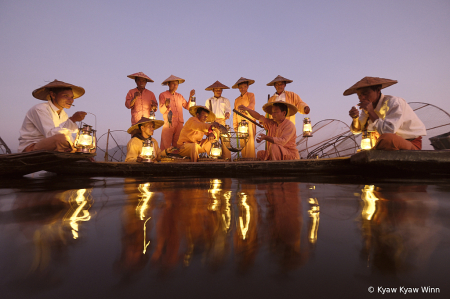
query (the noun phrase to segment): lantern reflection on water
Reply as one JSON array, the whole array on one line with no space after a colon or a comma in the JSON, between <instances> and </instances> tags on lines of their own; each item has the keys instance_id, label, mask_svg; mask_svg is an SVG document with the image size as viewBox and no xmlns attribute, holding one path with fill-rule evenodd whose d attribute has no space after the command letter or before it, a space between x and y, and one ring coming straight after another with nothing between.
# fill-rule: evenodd
<instances>
[{"instance_id":1,"label":"lantern reflection on water","mask_svg":"<svg viewBox=\"0 0 450 299\"><path fill-rule=\"evenodd\" d=\"M303 125L303 137L312 137L312 129L311 122L309 118L304 118Z\"/></svg>"},{"instance_id":2,"label":"lantern reflection on water","mask_svg":"<svg viewBox=\"0 0 450 299\"><path fill-rule=\"evenodd\" d=\"M147 226L146 228L147 222L152 218L150 217L146 219L146 212L149 207L149 203L153 194L154 193L150 191L149 186L150 188L150 183L146 183L144 184L139 184L138 190L140 191L141 195L140 197L138 206L136 208L136 212L140 220L145 220L143 227L144 235L144 239L143 254L145 254L148 246L150 245L150 241L147 242Z\"/></svg>"},{"instance_id":3,"label":"lantern reflection on water","mask_svg":"<svg viewBox=\"0 0 450 299\"><path fill-rule=\"evenodd\" d=\"M73 238L76 239L79 237L79 227L78 222L85 221L89 221L91 218L89 211L89 209L91 206L91 202L92 200L90 196L92 189L86 190L88 189L80 189L73 192L73 194L69 200L71 208L66 214L64 218L65 221L69 221L69 223L72 229Z\"/></svg>"},{"instance_id":4,"label":"lantern reflection on water","mask_svg":"<svg viewBox=\"0 0 450 299\"><path fill-rule=\"evenodd\" d=\"M240 199L240 206L242 209L242 215L239 216L239 222L241 237L244 241L247 237L247 233L249 228L250 218L250 207L247 202L247 196L248 195L243 192L239 192L238 195Z\"/></svg>"},{"instance_id":5,"label":"lantern reflection on water","mask_svg":"<svg viewBox=\"0 0 450 299\"><path fill-rule=\"evenodd\" d=\"M96 150L96 130L92 130L92 126L85 124L84 124L82 128L79 128L74 144L77 153L94 153Z\"/></svg>"},{"instance_id":6,"label":"lantern reflection on water","mask_svg":"<svg viewBox=\"0 0 450 299\"><path fill-rule=\"evenodd\" d=\"M371 185L365 185L364 189L362 189L361 199L363 200L364 204L362 215L363 219L367 220L371 220L376 211L376 202L378 199L374 193L375 186Z\"/></svg>"},{"instance_id":7,"label":"lantern reflection on water","mask_svg":"<svg viewBox=\"0 0 450 299\"><path fill-rule=\"evenodd\" d=\"M155 158L154 153L154 144L152 140L152 137L151 136L143 142L143 145L140 156L142 160L141 161L145 163L148 163L153 162L154 158Z\"/></svg>"},{"instance_id":8,"label":"lantern reflection on water","mask_svg":"<svg viewBox=\"0 0 450 299\"><path fill-rule=\"evenodd\" d=\"M309 242L313 244L316 243L317 239L317 235L319 224L320 216L319 218L320 213L320 209L318 201L316 198L310 198L309 201L310 206L311 204L311 208L308 212L309 216L311 219L309 233Z\"/></svg>"}]
</instances>

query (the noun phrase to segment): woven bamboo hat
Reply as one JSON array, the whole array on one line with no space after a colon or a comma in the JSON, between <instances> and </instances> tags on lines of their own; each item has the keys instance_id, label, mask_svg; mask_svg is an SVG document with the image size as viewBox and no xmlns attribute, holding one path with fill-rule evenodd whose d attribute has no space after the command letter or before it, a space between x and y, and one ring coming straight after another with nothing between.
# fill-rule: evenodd
<instances>
[{"instance_id":1,"label":"woven bamboo hat","mask_svg":"<svg viewBox=\"0 0 450 299\"><path fill-rule=\"evenodd\" d=\"M44 101L50 100L50 96L49 93L50 89L57 88L71 88L74 96L74 99L78 98L85 94L85 90L81 87L77 86L57 80L55 78L55 80L37 89L32 92L33 97L34 97L41 100L46 100Z\"/></svg>"},{"instance_id":2,"label":"woven bamboo hat","mask_svg":"<svg viewBox=\"0 0 450 299\"><path fill-rule=\"evenodd\" d=\"M290 80L279 75L277 77L267 84L267 86L274 86L275 82L286 82L286 84L292 83L293 81L294 80Z\"/></svg>"},{"instance_id":3,"label":"woven bamboo hat","mask_svg":"<svg viewBox=\"0 0 450 299\"><path fill-rule=\"evenodd\" d=\"M358 89L372 86L381 85L381 89L383 89L390 86L395 84L399 82L395 80L394 80L376 77L365 77L359 81L353 85L353 86L348 89L344 91L343 95L346 96L356 93Z\"/></svg>"},{"instance_id":4,"label":"woven bamboo hat","mask_svg":"<svg viewBox=\"0 0 450 299\"><path fill-rule=\"evenodd\" d=\"M267 113L271 115L272 114L272 110L273 104L278 103L286 105L288 109L286 116L287 117L289 117L296 114L298 111L297 107L292 104L282 101L276 101L267 103L263 106L263 110Z\"/></svg>"},{"instance_id":5,"label":"woven bamboo hat","mask_svg":"<svg viewBox=\"0 0 450 299\"><path fill-rule=\"evenodd\" d=\"M233 89L237 89L239 84L242 83L247 82L249 86L250 84L251 86L254 82L255 84L255 80L247 79L243 77L241 77L232 87Z\"/></svg>"},{"instance_id":6,"label":"woven bamboo hat","mask_svg":"<svg viewBox=\"0 0 450 299\"><path fill-rule=\"evenodd\" d=\"M153 80L147 76L147 75L142 72L137 72L139 73L135 73L127 76L127 77L132 79L136 79L136 77L138 77L146 79L147 82L154 82L154 80Z\"/></svg>"},{"instance_id":7,"label":"woven bamboo hat","mask_svg":"<svg viewBox=\"0 0 450 299\"><path fill-rule=\"evenodd\" d=\"M205 89L206 90L208 91L209 90L213 90L215 88L225 89L229 89L229 87L225 86L225 85L218 81L217 81Z\"/></svg>"},{"instance_id":8,"label":"woven bamboo hat","mask_svg":"<svg viewBox=\"0 0 450 299\"><path fill-rule=\"evenodd\" d=\"M152 120L148 118L144 117L140 117L142 118L134 125L130 127L127 131L129 134L133 135L139 132L139 125L142 125L146 123L153 122L154 124L154 130L158 129L159 128L164 125L164 121L160 120Z\"/></svg>"},{"instance_id":9,"label":"woven bamboo hat","mask_svg":"<svg viewBox=\"0 0 450 299\"><path fill-rule=\"evenodd\" d=\"M165 85L169 85L167 84L171 81L178 81L180 85L181 84L185 82L185 80L184 79L177 77L173 75L171 75L171 76L162 82L163 87Z\"/></svg>"},{"instance_id":10,"label":"woven bamboo hat","mask_svg":"<svg viewBox=\"0 0 450 299\"><path fill-rule=\"evenodd\" d=\"M214 113L209 109L204 106L197 105L189 108L189 112L192 116L196 117L197 111L200 108L202 108L210 112L207 119L206 122L211 122L215 121L216 117Z\"/></svg>"}]
</instances>

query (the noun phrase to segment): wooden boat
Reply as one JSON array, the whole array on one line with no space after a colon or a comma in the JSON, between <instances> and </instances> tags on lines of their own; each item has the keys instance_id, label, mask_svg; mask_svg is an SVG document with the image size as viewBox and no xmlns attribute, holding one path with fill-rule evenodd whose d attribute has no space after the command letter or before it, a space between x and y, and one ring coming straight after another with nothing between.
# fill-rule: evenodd
<instances>
[{"instance_id":1,"label":"wooden boat","mask_svg":"<svg viewBox=\"0 0 450 299\"><path fill-rule=\"evenodd\" d=\"M322 159L305 159L286 161L257 161L235 162L162 163L143 163L87 162L83 161L72 163L68 165L52 165L45 170L60 174L90 176L151 177L179 177L183 176L214 177L226 176L230 177L277 176L293 176L300 177L305 176L330 175L334 176L349 175L368 177L389 177L420 178L433 176L441 177L450 176L450 151L363 151L349 157Z\"/></svg>"},{"instance_id":2,"label":"wooden boat","mask_svg":"<svg viewBox=\"0 0 450 299\"><path fill-rule=\"evenodd\" d=\"M0 177L21 176L48 168L55 165L59 165L63 167L79 160L86 160L96 155L94 154L64 153L43 150L41 151L34 151L25 153L5 154L0 156Z\"/></svg>"}]
</instances>

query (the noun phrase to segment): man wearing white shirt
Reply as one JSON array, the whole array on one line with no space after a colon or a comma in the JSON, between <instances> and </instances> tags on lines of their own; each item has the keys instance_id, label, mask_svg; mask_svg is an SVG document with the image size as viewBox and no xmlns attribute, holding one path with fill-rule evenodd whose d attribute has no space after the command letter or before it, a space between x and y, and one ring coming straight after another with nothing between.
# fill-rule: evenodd
<instances>
[{"instance_id":1,"label":"man wearing white shirt","mask_svg":"<svg viewBox=\"0 0 450 299\"><path fill-rule=\"evenodd\" d=\"M222 96L223 89L230 89L228 87L218 81L215 82L204 90L210 90L214 92L214 96L206 100L205 105L210 110L214 113L216 117L215 121L220 124L225 126L226 122L230 117L231 113L231 108L230 103L228 99L223 97ZM222 158L231 158L231 152L224 146L222 146Z\"/></svg>"},{"instance_id":2,"label":"man wearing white shirt","mask_svg":"<svg viewBox=\"0 0 450 299\"><path fill-rule=\"evenodd\" d=\"M19 144L18 152L28 152L38 150L46 150L62 152L69 152L73 151L73 140L72 133L76 133L78 128L75 122L84 120L86 113L81 111L77 112L69 118L64 109L68 109L72 106L74 99L82 96L86 91L81 87L60 81L55 80L44 86L33 91L32 95L36 98L45 101L32 107L27 113L20 131Z\"/></svg>"},{"instance_id":3,"label":"man wearing white shirt","mask_svg":"<svg viewBox=\"0 0 450 299\"><path fill-rule=\"evenodd\" d=\"M357 106L362 110L361 115L356 107L352 107L348 114L353 118L351 130L355 135L365 130L370 131L375 131L379 136L377 142L373 148L377 150L420 150L422 147L422 136L426 136L426 129L423 123L404 99L398 97L382 94L380 90L397 83L399 81L375 77L365 77L344 92L345 96L357 93L360 102Z\"/></svg>"}]
</instances>

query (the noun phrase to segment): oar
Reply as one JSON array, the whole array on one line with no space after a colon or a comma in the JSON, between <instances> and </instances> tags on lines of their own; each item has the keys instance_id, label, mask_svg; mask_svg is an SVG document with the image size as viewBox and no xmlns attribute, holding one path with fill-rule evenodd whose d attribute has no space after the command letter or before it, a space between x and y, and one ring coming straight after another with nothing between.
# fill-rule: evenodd
<instances>
[{"instance_id":1,"label":"oar","mask_svg":"<svg viewBox=\"0 0 450 299\"><path fill-rule=\"evenodd\" d=\"M235 109L233 109L233 113L234 112L242 117L246 118L248 120L261 128L265 128L263 126L257 123L248 117L243 114L239 112Z\"/></svg>"}]
</instances>

